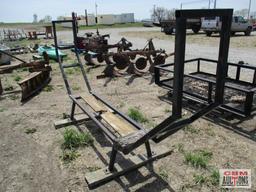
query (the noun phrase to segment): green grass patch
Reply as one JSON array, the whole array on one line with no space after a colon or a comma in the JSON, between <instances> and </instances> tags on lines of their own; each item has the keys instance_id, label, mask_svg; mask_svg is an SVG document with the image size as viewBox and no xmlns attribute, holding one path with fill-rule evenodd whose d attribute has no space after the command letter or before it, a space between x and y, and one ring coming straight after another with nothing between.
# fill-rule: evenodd
<instances>
[{"instance_id":1,"label":"green grass patch","mask_svg":"<svg viewBox=\"0 0 256 192\"><path fill-rule=\"evenodd\" d=\"M27 128L25 131L26 134L32 134L36 132L38 130L34 128Z\"/></svg>"},{"instance_id":2,"label":"green grass patch","mask_svg":"<svg viewBox=\"0 0 256 192\"><path fill-rule=\"evenodd\" d=\"M64 141L62 145L64 149L72 149L77 148L83 146L88 146L93 144L93 139L89 133L81 133L75 130L71 129L66 129L63 135L64 139Z\"/></svg>"},{"instance_id":3,"label":"green grass patch","mask_svg":"<svg viewBox=\"0 0 256 192\"><path fill-rule=\"evenodd\" d=\"M14 89L15 88L11 85L7 85L4 89L4 91L13 91Z\"/></svg>"},{"instance_id":4,"label":"green grass patch","mask_svg":"<svg viewBox=\"0 0 256 192\"><path fill-rule=\"evenodd\" d=\"M215 169L213 170L212 171L210 176L210 180L211 184L217 186L219 184L220 176L219 171Z\"/></svg>"},{"instance_id":5,"label":"green grass patch","mask_svg":"<svg viewBox=\"0 0 256 192\"><path fill-rule=\"evenodd\" d=\"M43 89L43 91L48 92L50 92L54 90L54 87L51 85L46 85Z\"/></svg>"},{"instance_id":6,"label":"green grass patch","mask_svg":"<svg viewBox=\"0 0 256 192\"><path fill-rule=\"evenodd\" d=\"M65 71L67 73L65 74L71 75L75 74L75 71L72 69L70 68Z\"/></svg>"},{"instance_id":7,"label":"green grass patch","mask_svg":"<svg viewBox=\"0 0 256 192\"><path fill-rule=\"evenodd\" d=\"M10 95L7 97L11 99L11 100L15 100L19 99L19 96L14 94Z\"/></svg>"},{"instance_id":8,"label":"green grass patch","mask_svg":"<svg viewBox=\"0 0 256 192\"><path fill-rule=\"evenodd\" d=\"M132 119L140 123L146 123L150 121L136 108L129 108L128 111L128 116Z\"/></svg>"},{"instance_id":9,"label":"green grass patch","mask_svg":"<svg viewBox=\"0 0 256 192\"><path fill-rule=\"evenodd\" d=\"M75 91L80 90L82 88L80 87L81 86L75 85L71 88Z\"/></svg>"},{"instance_id":10,"label":"green grass patch","mask_svg":"<svg viewBox=\"0 0 256 192\"><path fill-rule=\"evenodd\" d=\"M19 75L17 75L14 77L14 81L18 82L19 81L22 79Z\"/></svg>"},{"instance_id":11,"label":"green grass patch","mask_svg":"<svg viewBox=\"0 0 256 192\"><path fill-rule=\"evenodd\" d=\"M7 109L2 108L0 108L0 112L3 112Z\"/></svg>"},{"instance_id":12,"label":"green grass patch","mask_svg":"<svg viewBox=\"0 0 256 192\"><path fill-rule=\"evenodd\" d=\"M127 23L121 24L105 25L89 26L82 26L78 28L81 29L95 29L99 28L97 29L112 28L123 28L138 27L143 27L143 23L139 22L135 22L137 23Z\"/></svg>"},{"instance_id":13,"label":"green grass patch","mask_svg":"<svg viewBox=\"0 0 256 192\"><path fill-rule=\"evenodd\" d=\"M200 185L202 185L208 181L208 178L202 174L198 175L195 175L193 176L194 178L193 177L195 184Z\"/></svg>"},{"instance_id":14,"label":"green grass patch","mask_svg":"<svg viewBox=\"0 0 256 192\"><path fill-rule=\"evenodd\" d=\"M102 168L95 166L92 167L87 167L87 168L89 172L93 172L98 170Z\"/></svg>"},{"instance_id":15,"label":"green grass patch","mask_svg":"<svg viewBox=\"0 0 256 192\"><path fill-rule=\"evenodd\" d=\"M201 151L191 152L184 153L185 161L186 163L191 165L196 168L207 168L209 160L211 159L213 154L211 154L213 153L205 150L199 150Z\"/></svg>"},{"instance_id":16,"label":"green grass patch","mask_svg":"<svg viewBox=\"0 0 256 192\"><path fill-rule=\"evenodd\" d=\"M80 156L80 154L75 150L64 150L63 149L62 154L60 157L62 161L66 164L70 163L71 162Z\"/></svg>"},{"instance_id":17,"label":"green grass patch","mask_svg":"<svg viewBox=\"0 0 256 192\"><path fill-rule=\"evenodd\" d=\"M197 129L191 125L189 125L184 128L185 133L188 133L197 134L201 131L198 129Z\"/></svg>"},{"instance_id":18,"label":"green grass patch","mask_svg":"<svg viewBox=\"0 0 256 192\"><path fill-rule=\"evenodd\" d=\"M169 177L168 173L164 167L160 167L159 171L159 175L163 180L167 181Z\"/></svg>"}]
</instances>

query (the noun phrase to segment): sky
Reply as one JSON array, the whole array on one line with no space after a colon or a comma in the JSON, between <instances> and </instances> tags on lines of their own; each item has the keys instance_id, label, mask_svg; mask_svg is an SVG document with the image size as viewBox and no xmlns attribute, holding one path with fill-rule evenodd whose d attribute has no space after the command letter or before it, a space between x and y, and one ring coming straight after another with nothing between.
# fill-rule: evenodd
<instances>
[{"instance_id":1,"label":"sky","mask_svg":"<svg viewBox=\"0 0 256 192\"><path fill-rule=\"evenodd\" d=\"M45 15L50 15L54 20L59 16L70 16L72 11L77 12L80 16L80 14L84 14L84 10L87 9L89 13L95 13L95 2L97 2L98 8L98 14L108 14L131 13L135 13L135 19L143 19L150 18L151 11L154 5L171 9L179 9L182 2L183 4L183 9L190 9L208 7L209 0L124 0L126 1L118 0L51 0L0 0L0 22L33 22L33 14L37 14L40 21ZM217 0L217 8L234 8L235 10L248 8L249 4L249 0ZM252 0L251 11L256 11L256 0ZM213 1L211 5L213 6Z\"/></svg>"}]
</instances>

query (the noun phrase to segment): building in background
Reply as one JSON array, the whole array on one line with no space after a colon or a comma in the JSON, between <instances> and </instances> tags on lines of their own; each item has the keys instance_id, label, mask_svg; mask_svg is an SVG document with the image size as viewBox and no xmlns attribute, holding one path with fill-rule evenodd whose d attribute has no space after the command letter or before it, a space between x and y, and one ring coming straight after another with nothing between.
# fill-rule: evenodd
<instances>
[{"instance_id":1,"label":"building in background","mask_svg":"<svg viewBox=\"0 0 256 192\"><path fill-rule=\"evenodd\" d=\"M123 13L121 14L102 14L97 16L98 24L103 25L112 25L118 23L118 24L123 23L134 23L135 21L134 17L134 13ZM91 26L96 25L95 16L94 14L88 14L87 18L88 22L88 26ZM86 26L86 20L84 15L78 17L80 18L78 21L78 26ZM72 24L70 23L62 23L62 26L65 27L72 27ZM69 17L64 17L63 16L64 20L69 20L73 18Z\"/></svg>"}]
</instances>

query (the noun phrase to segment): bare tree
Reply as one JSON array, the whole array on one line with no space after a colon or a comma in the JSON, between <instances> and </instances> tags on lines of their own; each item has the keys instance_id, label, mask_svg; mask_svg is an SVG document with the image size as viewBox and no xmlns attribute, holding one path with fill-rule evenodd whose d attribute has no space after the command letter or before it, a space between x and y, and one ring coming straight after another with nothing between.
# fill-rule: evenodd
<instances>
[{"instance_id":1,"label":"bare tree","mask_svg":"<svg viewBox=\"0 0 256 192\"><path fill-rule=\"evenodd\" d=\"M152 14L151 16L153 20L158 20L156 21L160 22L164 19L166 18L166 9L163 7L157 7L152 10Z\"/></svg>"},{"instance_id":2,"label":"bare tree","mask_svg":"<svg viewBox=\"0 0 256 192\"><path fill-rule=\"evenodd\" d=\"M38 22L38 18L37 14L33 14L33 23L37 23Z\"/></svg>"},{"instance_id":3,"label":"bare tree","mask_svg":"<svg viewBox=\"0 0 256 192\"><path fill-rule=\"evenodd\" d=\"M175 9L167 10L166 8L166 19L171 20L175 19Z\"/></svg>"},{"instance_id":4,"label":"bare tree","mask_svg":"<svg viewBox=\"0 0 256 192\"><path fill-rule=\"evenodd\" d=\"M243 9L239 10L236 10L234 13L234 15L240 16L247 17L248 13L248 9Z\"/></svg>"}]
</instances>

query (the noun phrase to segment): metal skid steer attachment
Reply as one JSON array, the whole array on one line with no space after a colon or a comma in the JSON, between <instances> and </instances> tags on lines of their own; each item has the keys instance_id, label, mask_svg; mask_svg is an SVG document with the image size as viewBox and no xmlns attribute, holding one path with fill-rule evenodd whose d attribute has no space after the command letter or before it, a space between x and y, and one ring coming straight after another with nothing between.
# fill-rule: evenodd
<instances>
[{"instance_id":1,"label":"metal skid steer attachment","mask_svg":"<svg viewBox=\"0 0 256 192\"><path fill-rule=\"evenodd\" d=\"M80 58L77 47L77 38L75 16L73 13L73 20L59 21L53 21L53 25L55 41L56 53L58 55L58 42L56 30L56 24L64 22L71 22L73 26L74 47L77 59L77 64L68 65L63 63L59 57L59 64L67 91L72 103L72 105L69 123L75 123L79 120L74 113L76 106L102 130L104 134L112 143L112 151L109 158L109 163L108 167L92 172L86 174L85 178L90 188L94 188L121 176L126 174L160 158L164 157L171 154L172 150L154 149L157 153L153 154L151 150L151 140L157 143L160 142L172 134L211 111L223 103L223 96L225 81L227 74L227 64L230 36L230 32L233 10L231 9L216 9L212 10L176 10L176 17L175 52L174 75L172 115L154 128L149 129L145 129L139 124L128 117L119 111L92 90ZM186 23L187 19L192 18L209 17L217 16L221 18L222 22L222 26L220 40L219 54L216 75L217 79L216 84L216 92L215 97L211 103L191 116L182 118L182 102L185 52L186 34ZM65 69L76 66L80 67L88 92L77 95L73 95L71 91ZM125 155L127 160L131 164L122 167L120 163L116 162L117 153ZM145 145L146 151L146 156L139 154L137 156L134 150L142 145ZM55 126L59 128L61 125L56 123Z\"/></svg>"},{"instance_id":2,"label":"metal skid steer attachment","mask_svg":"<svg viewBox=\"0 0 256 192\"><path fill-rule=\"evenodd\" d=\"M49 65L49 58L46 52L43 53L43 58L45 58L41 61L39 61L27 62L17 57L6 52L0 50L1 54L6 54L17 60L23 63L9 65L1 66L0 67L0 74L12 73L13 70L24 68L28 68L29 72L30 72L28 76L24 79L18 82L22 92L21 101L25 101L26 100L39 91L46 85L48 84L51 79L50 71L52 70L50 66ZM2 88L1 81L0 82L0 88ZM4 92L0 89L0 93Z\"/></svg>"}]
</instances>

